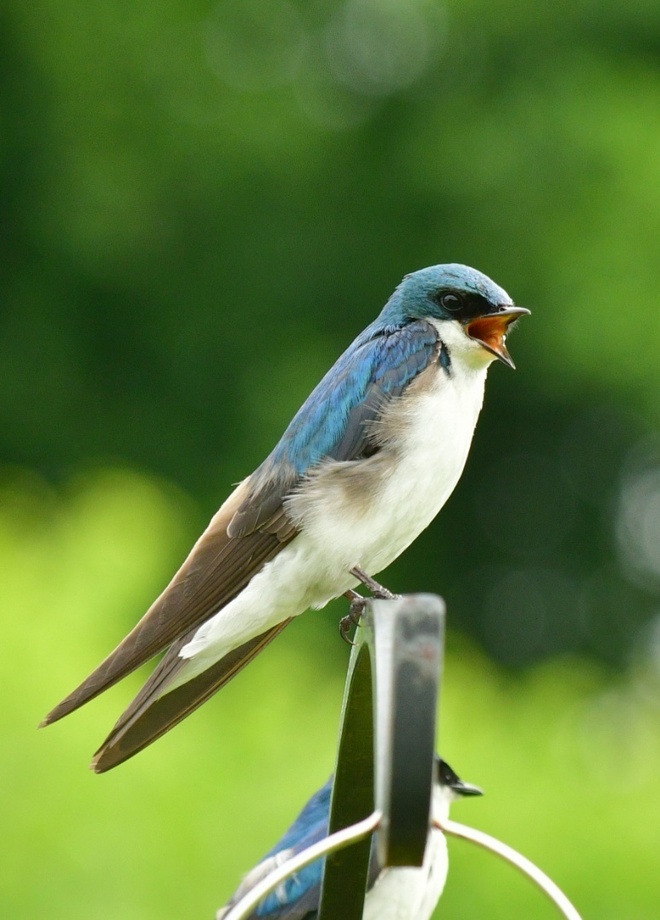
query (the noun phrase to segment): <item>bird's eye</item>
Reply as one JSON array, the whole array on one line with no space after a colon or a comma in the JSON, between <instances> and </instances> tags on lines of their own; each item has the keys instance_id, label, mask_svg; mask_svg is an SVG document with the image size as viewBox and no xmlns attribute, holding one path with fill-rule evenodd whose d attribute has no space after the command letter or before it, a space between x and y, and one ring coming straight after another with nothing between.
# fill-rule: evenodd
<instances>
[{"instance_id":1,"label":"bird's eye","mask_svg":"<svg viewBox=\"0 0 660 920\"><path fill-rule=\"evenodd\" d=\"M463 302L462 298L457 293L446 293L441 296L440 301L441 305L447 310L451 312L455 312L461 309Z\"/></svg>"}]
</instances>

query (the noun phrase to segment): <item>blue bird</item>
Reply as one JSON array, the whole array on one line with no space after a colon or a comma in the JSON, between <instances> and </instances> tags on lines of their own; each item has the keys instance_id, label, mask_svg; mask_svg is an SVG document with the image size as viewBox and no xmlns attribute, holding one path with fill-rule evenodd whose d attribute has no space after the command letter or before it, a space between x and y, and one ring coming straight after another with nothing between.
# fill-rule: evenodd
<instances>
[{"instance_id":1,"label":"blue bird","mask_svg":"<svg viewBox=\"0 0 660 920\"><path fill-rule=\"evenodd\" d=\"M528 310L515 306L507 293L481 272L458 263L425 268L404 277L375 321L363 330L312 392L265 461L223 503L173 579L131 632L82 684L51 712L42 724L54 722L90 700L161 651L169 649L141 691L120 718L91 764L100 773L126 760L174 726L234 676L298 614L353 591L391 563L428 526L451 494L463 470L482 403L488 367L496 358L513 367L504 339L511 325Z\"/></svg>"},{"instance_id":2,"label":"blue bird","mask_svg":"<svg viewBox=\"0 0 660 920\"><path fill-rule=\"evenodd\" d=\"M429 920L444 889L448 868L448 855L445 837L439 829L432 827L427 844L423 866L418 868L390 868L384 871L378 863L375 847L372 842L365 907L362 920ZM289 829L258 865L247 874L225 907L218 911L216 920L220 920L259 882L288 859L327 837L333 777L312 796ZM250 916L250 920L315 920L318 911L324 860L318 860L291 876L264 899ZM482 789L462 781L446 762L436 757L431 819L440 822L448 817L451 802L462 796L482 795Z\"/></svg>"}]
</instances>

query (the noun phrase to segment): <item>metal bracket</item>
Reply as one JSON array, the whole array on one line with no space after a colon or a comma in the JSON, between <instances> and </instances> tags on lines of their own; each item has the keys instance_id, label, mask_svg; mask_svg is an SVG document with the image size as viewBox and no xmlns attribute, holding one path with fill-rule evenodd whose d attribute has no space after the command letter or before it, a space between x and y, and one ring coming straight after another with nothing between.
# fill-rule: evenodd
<instances>
[{"instance_id":1,"label":"metal bracket","mask_svg":"<svg viewBox=\"0 0 660 920\"><path fill-rule=\"evenodd\" d=\"M445 603L436 595L420 594L388 600L371 600L366 607L351 657L345 690L330 820L330 833L349 827L374 812L374 807L382 815L376 839L377 855L380 866L421 866L429 830L438 700L444 656ZM362 920L370 853L370 838L327 856L318 920Z\"/></svg>"},{"instance_id":2,"label":"metal bracket","mask_svg":"<svg viewBox=\"0 0 660 920\"><path fill-rule=\"evenodd\" d=\"M422 866L430 825L437 708L444 655L445 605L438 596L422 594L367 602L351 656L344 695L328 837L286 861L257 884L224 916L224 920L247 920L262 899L288 876L319 858L326 857L318 920L362 920L374 831L378 866Z\"/></svg>"}]
</instances>

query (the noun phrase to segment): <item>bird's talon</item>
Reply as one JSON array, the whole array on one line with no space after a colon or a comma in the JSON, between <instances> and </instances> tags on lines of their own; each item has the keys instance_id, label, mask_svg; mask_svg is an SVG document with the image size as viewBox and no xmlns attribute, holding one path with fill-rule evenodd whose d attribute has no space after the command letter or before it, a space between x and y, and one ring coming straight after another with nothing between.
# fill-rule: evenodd
<instances>
[{"instance_id":1,"label":"bird's talon","mask_svg":"<svg viewBox=\"0 0 660 920\"><path fill-rule=\"evenodd\" d=\"M348 637L351 626L359 627L361 624L361 618L366 607L367 599L352 589L345 592L344 596L350 601L349 613L340 620L339 627L341 637L351 645L356 645Z\"/></svg>"},{"instance_id":2,"label":"bird's talon","mask_svg":"<svg viewBox=\"0 0 660 920\"><path fill-rule=\"evenodd\" d=\"M342 640L353 647L356 643L348 637L349 635L351 627L354 623L353 619L350 613L349 614L341 618L339 622L339 632Z\"/></svg>"}]
</instances>

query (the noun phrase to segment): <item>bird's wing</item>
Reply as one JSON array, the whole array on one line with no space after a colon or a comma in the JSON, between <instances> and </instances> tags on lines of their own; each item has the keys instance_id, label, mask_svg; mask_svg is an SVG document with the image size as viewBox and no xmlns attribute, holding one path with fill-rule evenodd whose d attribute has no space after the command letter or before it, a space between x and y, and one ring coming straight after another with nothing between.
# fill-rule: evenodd
<instances>
[{"instance_id":1,"label":"bird's wing","mask_svg":"<svg viewBox=\"0 0 660 920\"><path fill-rule=\"evenodd\" d=\"M294 823L260 863L246 875L228 903L226 910L235 905L263 879L293 856L298 854L327 836L329 811L332 782L332 777L307 803ZM319 859L288 877L277 889L265 898L250 916L250 920L305 920L316 916L318 910L324 859ZM217 917L223 916L219 911Z\"/></svg>"},{"instance_id":2,"label":"bird's wing","mask_svg":"<svg viewBox=\"0 0 660 920\"><path fill-rule=\"evenodd\" d=\"M320 905L322 877L322 867L325 859L313 863L291 876L250 915L246 920L313 920L317 917ZM233 906L256 884L278 865L278 863L268 864L268 860L257 869L263 868L258 877L251 878L252 873L245 879L243 884L225 910ZM372 855L366 887L367 892L371 890L380 872L379 868ZM315 842L309 839L299 851ZM223 913L218 912L217 920L221 920ZM249 878L250 884L246 884Z\"/></svg>"},{"instance_id":3,"label":"bird's wing","mask_svg":"<svg viewBox=\"0 0 660 920\"><path fill-rule=\"evenodd\" d=\"M185 718L230 680L268 645L289 623L291 619L287 619L233 650L199 675L161 696L161 688L169 683L181 665L180 650L194 635L196 628L191 630L173 644L138 694L121 716L93 758L92 767L96 773L106 772L138 753Z\"/></svg>"},{"instance_id":4,"label":"bird's wing","mask_svg":"<svg viewBox=\"0 0 660 920\"><path fill-rule=\"evenodd\" d=\"M305 920L316 916L319 907L322 869L322 861L318 860L292 875L273 892L265 898L253 912L248 915L248 920ZM241 885L227 905L225 911L236 905L251 889L289 857L294 855L293 851L283 851L282 859L270 858L261 863L246 876Z\"/></svg>"},{"instance_id":5,"label":"bird's wing","mask_svg":"<svg viewBox=\"0 0 660 920\"><path fill-rule=\"evenodd\" d=\"M438 333L432 325L424 321L414 321L398 327L367 327L320 382L293 419L276 447L251 477L252 489L232 519L229 530L232 537L248 533L261 524L262 518L281 506L283 486L287 493L314 467L325 460L358 461L375 453L380 446L376 423L388 401L402 394L408 384L436 359L438 348Z\"/></svg>"},{"instance_id":6,"label":"bird's wing","mask_svg":"<svg viewBox=\"0 0 660 920\"><path fill-rule=\"evenodd\" d=\"M346 351L305 402L266 461L230 495L171 582L128 636L76 690L50 712L42 724L53 723L106 689L170 644L176 643L122 717L95 759L95 769L107 769L137 752L201 704L258 653L288 621L247 642L182 687L163 695L183 664L178 654L198 627L234 598L258 571L296 536L297 530L286 511L286 498L310 469L326 459L359 461L380 448L374 425L386 401L401 394L409 382L435 359L438 335L432 325L419 320L397 328L369 327Z\"/></svg>"},{"instance_id":7,"label":"bird's wing","mask_svg":"<svg viewBox=\"0 0 660 920\"><path fill-rule=\"evenodd\" d=\"M320 897L320 881L318 883L310 887L294 902L283 904L272 909L260 906L254 911L249 914L246 920L316 920L318 913ZM235 901L229 902L227 906L219 910L216 915L216 920L222 920L240 898Z\"/></svg>"},{"instance_id":8,"label":"bird's wing","mask_svg":"<svg viewBox=\"0 0 660 920\"><path fill-rule=\"evenodd\" d=\"M296 531L281 507L261 522L260 527L238 539L231 539L226 532L229 524L248 491L247 480L237 488L218 511L170 583L139 622L120 644L79 687L48 714L42 724L49 724L63 717L102 692L183 635L194 630L240 592L256 572L296 535Z\"/></svg>"},{"instance_id":9,"label":"bird's wing","mask_svg":"<svg viewBox=\"0 0 660 920\"><path fill-rule=\"evenodd\" d=\"M288 859L327 837L333 776L307 803L294 823L260 863L247 874L225 908L217 913L216 920L220 919L264 878ZM250 914L248 920L309 920L316 918L320 903L322 875L325 859L322 858L290 876ZM366 889L371 890L380 871L373 838Z\"/></svg>"}]
</instances>

